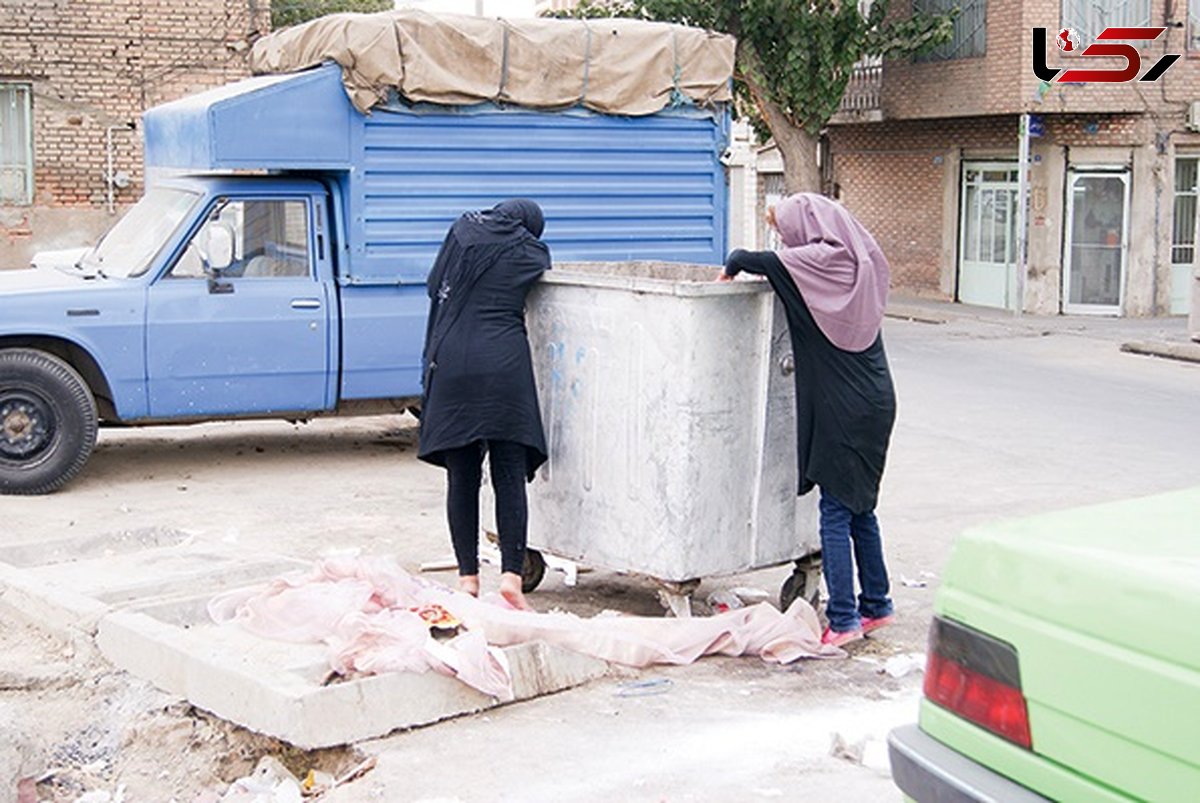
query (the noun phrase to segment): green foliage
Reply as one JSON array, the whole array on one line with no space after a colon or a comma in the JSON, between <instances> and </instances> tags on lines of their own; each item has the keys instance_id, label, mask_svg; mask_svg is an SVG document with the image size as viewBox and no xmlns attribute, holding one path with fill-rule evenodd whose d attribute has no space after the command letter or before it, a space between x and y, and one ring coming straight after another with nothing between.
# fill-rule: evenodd
<instances>
[{"instance_id":1,"label":"green foliage","mask_svg":"<svg viewBox=\"0 0 1200 803\"><path fill-rule=\"evenodd\" d=\"M600 0L585 0L573 11L556 15L584 18L619 16L674 22L731 33L738 39L735 87L739 110L750 116L761 136L768 134L767 122L773 117L763 106L771 103L787 124L815 136L836 112L856 62L866 55L897 57L926 52L952 37L954 15L917 14L902 20L885 22L889 0L875 0L866 16L860 13L856 3L833 0L619 0L610 4Z\"/></svg>"},{"instance_id":2,"label":"green foliage","mask_svg":"<svg viewBox=\"0 0 1200 803\"><path fill-rule=\"evenodd\" d=\"M328 14L347 12L375 12L391 10L395 7L393 0L271 0L271 21L273 30L294 25Z\"/></svg>"}]
</instances>

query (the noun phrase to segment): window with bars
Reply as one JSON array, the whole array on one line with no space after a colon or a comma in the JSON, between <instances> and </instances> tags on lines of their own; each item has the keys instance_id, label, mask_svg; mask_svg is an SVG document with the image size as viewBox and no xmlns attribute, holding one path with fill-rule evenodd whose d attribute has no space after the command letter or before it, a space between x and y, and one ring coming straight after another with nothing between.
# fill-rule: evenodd
<instances>
[{"instance_id":1,"label":"window with bars","mask_svg":"<svg viewBox=\"0 0 1200 803\"><path fill-rule=\"evenodd\" d=\"M913 57L915 61L925 62L985 56L986 52L986 17L987 5L986 0L913 0L913 11L930 14L944 14L958 8L958 13L953 22L954 31L951 39L928 53Z\"/></svg>"},{"instance_id":2,"label":"window with bars","mask_svg":"<svg viewBox=\"0 0 1200 803\"><path fill-rule=\"evenodd\" d=\"M1190 51L1200 52L1200 0L1189 0L1188 9L1188 31L1187 46Z\"/></svg>"},{"instance_id":3,"label":"window with bars","mask_svg":"<svg viewBox=\"0 0 1200 803\"><path fill-rule=\"evenodd\" d=\"M1194 262L1197 234L1200 224L1200 157L1179 158L1175 159L1175 183L1172 236L1172 265L1190 265Z\"/></svg>"},{"instance_id":4,"label":"window with bars","mask_svg":"<svg viewBox=\"0 0 1200 803\"><path fill-rule=\"evenodd\" d=\"M1062 27L1075 29L1079 34L1084 45L1091 44L1106 27L1138 27L1151 25L1151 0L1062 0ZM1189 0L1191 7L1197 7L1197 0Z\"/></svg>"},{"instance_id":5,"label":"window with bars","mask_svg":"<svg viewBox=\"0 0 1200 803\"><path fill-rule=\"evenodd\" d=\"M32 200L32 167L31 90L30 84L18 83L0 83L0 204L29 204Z\"/></svg>"}]
</instances>

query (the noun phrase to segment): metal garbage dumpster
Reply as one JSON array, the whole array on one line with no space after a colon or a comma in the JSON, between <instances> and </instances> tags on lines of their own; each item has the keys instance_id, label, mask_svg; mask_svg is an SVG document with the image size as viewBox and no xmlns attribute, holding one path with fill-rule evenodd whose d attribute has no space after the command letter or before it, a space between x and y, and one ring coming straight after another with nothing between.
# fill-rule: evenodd
<instances>
[{"instance_id":1,"label":"metal garbage dumpster","mask_svg":"<svg viewBox=\"0 0 1200 803\"><path fill-rule=\"evenodd\" d=\"M546 566L541 552L609 570L647 576L660 582L675 613L687 613L689 596L702 578L734 574L796 561L797 569L781 589L781 607L799 595L815 603L820 573L815 493L798 498L793 362L784 312L765 281L715 282L716 267L654 262L558 263L529 295L527 322L550 458L529 488L529 546L525 582L527 592L540 582ZM495 532L491 500L484 505L486 527Z\"/></svg>"}]
</instances>

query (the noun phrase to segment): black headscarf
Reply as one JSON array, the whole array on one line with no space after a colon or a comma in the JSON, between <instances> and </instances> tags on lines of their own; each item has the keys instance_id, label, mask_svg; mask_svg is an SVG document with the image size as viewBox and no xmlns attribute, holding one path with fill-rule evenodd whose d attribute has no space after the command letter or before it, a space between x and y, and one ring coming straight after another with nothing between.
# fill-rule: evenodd
<instances>
[{"instance_id":1,"label":"black headscarf","mask_svg":"<svg viewBox=\"0 0 1200 803\"><path fill-rule=\"evenodd\" d=\"M487 216L502 216L518 221L534 238L540 238L544 229L544 215L539 205L534 201L522 198L505 200L483 214Z\"/></svg>"}]
</instances>

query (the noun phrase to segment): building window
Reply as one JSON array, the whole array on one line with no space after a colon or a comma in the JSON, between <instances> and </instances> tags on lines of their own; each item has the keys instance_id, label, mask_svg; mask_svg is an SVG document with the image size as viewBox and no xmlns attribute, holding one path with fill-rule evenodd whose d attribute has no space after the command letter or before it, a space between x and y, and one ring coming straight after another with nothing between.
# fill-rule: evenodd
<instances>
[{"instance_id":1,"label":"building window","mask_svg":"<svg viewBox=\"0 0 1200 803\"><path fill-rule=\"evenodd\" d=\"M30 84L18 83L0 83L0 204L29 204L32 200L32 167L31 90Z\"/></svg>"},{"instance_id":2,"label":"building window","mask_svg":"<svg viewBox=\"0 0 1200 803\"><path fill-rule=\"evenodd\" d=\"M1187 45L1189 50L1200 52L1200 0L1189 0L1188 29L1188 34Z\"/></svg>"},{"instance_id":3,"label":"building window","mask_svg":"<svg viewBox=\"0 0 1200 803\"><path fill-rule=\"evenodd\" d=\"M1172 247L1172 264L1192 266L1195 256L1197 230L1200 225L1200 215L1198 215L1198 200L1200 200L1200 157L1177 158L1175 162L1175 184Z\"/></svg>"},{"instance_id":4,"label":"building window","mask_svg":"<svg viewBox=\"0 0 1200 803\"><path fill-rule=\"evenodd\" d=\"M951 39L928 53L914 57L915 61L935 61L984 56L986 52L986 18L987 4L985 0L913 0L913 11L930 14L944 14L956 9L960 10L953 23L954 31Z\"/></svg>"},{"instance_id":5,"label":"building window","mask_svg":"<svg viewBox=\"0 0 1200 803\"><path fill-rule=\"evenodd\" d=\"M1108 27L1134 27L1149 26L1151 22L1151 0L1062 0L1062 27L1076 29L1085 45L1094 42L1102 31ZM1195 7L1198 0L1189 0L1190 6Z\"/></svg>"}]
</instances>

